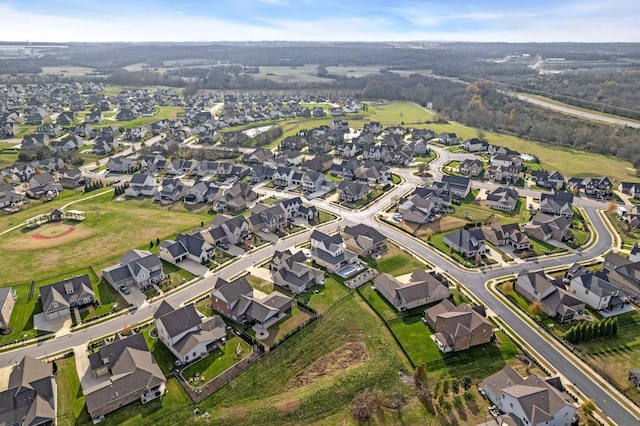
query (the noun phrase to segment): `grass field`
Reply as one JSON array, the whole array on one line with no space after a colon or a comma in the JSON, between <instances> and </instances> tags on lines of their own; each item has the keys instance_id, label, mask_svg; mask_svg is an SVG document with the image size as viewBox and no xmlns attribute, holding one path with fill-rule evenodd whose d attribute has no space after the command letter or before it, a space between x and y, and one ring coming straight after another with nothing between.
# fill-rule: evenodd
<instances>
[{"instance_id":1,"label":"grass field","mask_svg":"<svg viewBox=\"0 0 640 426\"><path fill-rule=\"evenodd\" d=\"M326 275L324 285L316 285L312 287L307 291L298 297L299 300L307 304L318 311L323 312L340 300L349 294L350 290L336 279Z\"/></svg>"},{"instance_id":2,"label":"grass field","mask_svg":"<svg viewBox=\"0 0 640 426\"><path fill-rule=\"evenodd\" d=\"M56 378L58 411L57 414L57 424L61 426L80 424L91 424L90 418L85 406L85 400L77 373L75 362L75 357L72 356L55 361L58 371Z\"/></svg>"},{"instance_id":3,"label":"grass field","mask_svg":"<svg viewBox=\"0 0 640 426\"><path fill-rule=\"evenodd\" d=\"M392 244L387 244L387 249L380 259L374 259L370 257L365 258L366 262L372 267L376 269L381 273L388 273L394 276L398 276L413 272L417 269L424 269L430 267L410 254L405 252L397 246Z\"/></svg>"},{"instance_id":4,"label":"grass field","mask_svg":"<svg viewBox=\"0 0 640 426\"><path fill-rule=\"evenodd\" d=\"M250 346L239 338L235 336L226 341L224 345L210 352L208 356L187 367L181 371L182 376L194 387L202 386L250 354L251 350ZM197 373L203 379L196 385L193 380Z\"/></svg>"},{"instance_id":5,"label":"grass field","mask_svg":"<svg viewBox=\"0 0 640 426\"><path fill-rule=\"evenodd\" d=\"M204 217L176 208L161 208L147 200L140 202L134 200L123 202L114 202L110 193L74 204L73 208L86 212L87 219L75 225L77 230L65 237L70 239L33 240L32 235L38 232L38 228L31 230L16 230L2 236L0 243L0 255L3 259L5 267L0 269L0 282L5 286L27 282L32 279L41 280L62 275L68 272L92 265L97 271L116 262L128 250L134 248L148 249L150 240L172 238L177 233L199 228ZM31 214L19 213L11 217L15 222L18 215L30 217L39 212L49 211L62 203L45 205L43 209L31 209ZM35 242L38 246L32 247Z\"/></svg>"}]
</instances>

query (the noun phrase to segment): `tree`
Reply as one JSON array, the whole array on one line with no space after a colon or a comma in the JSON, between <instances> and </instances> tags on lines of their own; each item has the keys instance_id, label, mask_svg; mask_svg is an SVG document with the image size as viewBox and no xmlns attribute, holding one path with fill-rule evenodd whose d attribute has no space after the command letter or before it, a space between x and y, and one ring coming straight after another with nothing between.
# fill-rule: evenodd
<instances>
[{"instance_id":1,"label":"tree","mask_svg":"<svg viewBox=\"0 0 640 426\"><path fill-rule=\"evenodd\" d=\"M608 203L607 208L607 212L611 213L617 210L617 204L615 200L612 200Z\"/></svg>"},{"instance_id":2,"label":"tree","mask_svg":"<svg viewBox=\"0 0 640 426\"><path fill-rule=\"evenodd\" d=\"M543 312L543 308L540 301L536 300L529 306L529 311L532 316L538 319Z\"/></svg>"},{"instance_id":3,"label":"tree","mask_svg":"<svg viewBox=\"0 0 640 426\"><path fill-rule=\"evenodd\" d=\"M460 384L459 380L455 379L454 379L451 384L451 389L454 395L457 395L459 392L460 388Z\"/></svg>"},{"instance_id":4,"label":"tree","mask_svg":"<svg viewBox=\"0 0 640 426\"><path fill-rule=\"evenodd\" d=\"M128 325L122 329L121 334L126 336L130 334L131 332L131 327Z\"/></svg>"},{"instance_id":5,"label":"tree","mask_svg":"<svg viewBox=\"0 0 640 426\"><path fill-rule=\"evenodd\" d=\"M584 413L588 416L592 414L596 409L596 407L593 401L589 399L587 399L581 406Z\"/></svg>"},{"instance_id":6,"label":"tree","mask_svg":"<svg viewBox=\"0 0 640 426\"><path fill-rule=\"evenodd\" d=\"M149 246L151 249L154 245L154 241L152 240L151 240Z\"/></svg>"},{"instance_id":7,"label":"tree","mask_svg":"<svg viewBox=\"0 0 640 426\"><path fill-rule=\"evenodd\" d=\"M428 412L435 415L435 406L433 401L433 397L431 393L430 384L428 379L428 375L425 363L420 363L416 368L413 375L415 387L416 387L416 394L418 398Z\"/></svg>"},{"instance_id":8,"label":"tree","mask_svg":"<svg viewBox=\"0 0 640 426\"><path fill-rule=\"evenodd\" d=\"M472 381L470 377L469 376L465 376L462 380L462 385L465 390L465 391L470 389L472 385Z\"/></svg>"},{"instance_id":9,"label":"tree","mask_svg":"<svg viewBox=\"0 0 640 426\"><path fill-rule=\"evenodd\" d=\"M502 284L502 289L504 293L510 293L512 292L514 288L513 281L508 281Z\"/></svg>"}]
</instances>

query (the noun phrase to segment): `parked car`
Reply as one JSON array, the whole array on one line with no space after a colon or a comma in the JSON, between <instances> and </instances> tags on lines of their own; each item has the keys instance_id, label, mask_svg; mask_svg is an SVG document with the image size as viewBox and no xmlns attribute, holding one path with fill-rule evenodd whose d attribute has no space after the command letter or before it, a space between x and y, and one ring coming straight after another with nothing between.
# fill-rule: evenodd
<instances>
[{"instance_id":1,"label":"parked car","mask_svg":"<svg viewBox=\"0 0 640 426\"><path fill-rule=\"evenodd\" d=\"M129 288L125 285L120 285L119 288L120 291L125 294L130 294L130 292Z\"/></svg>"},{"instance_id":2,"label":"parked car","mask_svg":"<svg viewBox=\"0 0 640 426\"><path fill-rule=\"evenodd\" d=\"M262 228L262 232L266 234L269 234L270 232L271 231L267 228Z\"/></svg>"}]
</instances>

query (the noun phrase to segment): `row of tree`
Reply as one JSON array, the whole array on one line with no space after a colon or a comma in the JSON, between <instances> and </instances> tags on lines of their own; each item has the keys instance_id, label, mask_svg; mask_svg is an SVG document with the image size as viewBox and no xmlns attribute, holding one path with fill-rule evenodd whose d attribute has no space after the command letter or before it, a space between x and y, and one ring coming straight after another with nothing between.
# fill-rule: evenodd
<instances>
[{"instance_id":1,"label":"row of tree","mask_svg":"<svg viewBox=\"0 0 640 426\"><path fill-rule=\"evenodd\" d=\"M615 317L600 321L588 322L583 321L573 326L567 330L564 336L565 340L573 344L583 342L602 337L611 337L617 335L618 327L618 319Z\"/></svg>"},{"instance_id":2,"label":"row of tree","mask_svg":"<svg viewBox=\"0 0 640 426\"><path fill-rule=\"evenodd\" d=\"M84 186L84 193L86 193L94 191L102 188L105 186L102 180L91 180L91 182Z\"/></svg>"}]
</instances>

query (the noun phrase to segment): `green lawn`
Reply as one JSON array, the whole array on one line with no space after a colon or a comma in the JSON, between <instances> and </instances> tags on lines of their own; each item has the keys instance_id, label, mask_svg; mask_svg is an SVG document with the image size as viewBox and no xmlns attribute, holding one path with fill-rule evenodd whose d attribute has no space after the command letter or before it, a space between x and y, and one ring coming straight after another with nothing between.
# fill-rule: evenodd
<instances>
[{"instance_id":1,"label":"green lawn","mask_svg":"<svg viewBox=\"0 0 640 426\"><path fill-rule=\"evenodd\" d=\"M161 208L145 200L139 202L135 200L120 202L112 201L112 194L108 194L81 201L73 205L74 209L85 211L87 216L85 220L74 225L76 229L67 236L50 240L38 240L33 237L42 227L31 230L16 230L4 235L0 242L0 256L3 260L4 267L0 269L0 281L3 286L7 286L64 275L76 270L92 265L98 273L102 268L116 263L125 252L133 248L148 249L150 240L173 238L179 232L186 232L199 228L205 217L176 208ZM32 217L36 214L46 212L63 205L65 201L61 200L14 215L10 218L0 218L5 223L20 223L18 217ZM80 198L72 194L71 200Z\"/></svg>"},{"instance_id":2,"label":"green lawn","mask_svg":"<svg viewBox=\"0 0 640 426\"><path fill-rule=\"evenodd\" d=\"M406 313L400 312L383 297L378 293L372 285L367 284L359 287L358 290L364 299L366 299L383 318L388 321L408 315Z\"/></svg>"},{"instance_id":3,"label":"green lawn","mask_svg":"<svg viewBox=\"0 0 640 426\"><path fill-rule=\"evenodd\" d=\"M7 150L3 148L9 147L15 144L0 143L0 169L8 167L18 161L18 157L19 151L15 150Z\"/></svg>"},{"instance_id":4,"label":"green lawn","mask_svg":"<svg viewBox=\"0 0 640 426\"><path fill-rule=\"evenodd\" d=\"M187 367L181 372L182 376L194 387L202 386L247 356L251 354L251 347L238 337L235 336L226 341L223 346L216 349L206 357ZM193 380L197 373L205 379L196 384Z\"/></svg>"},{"instance_id":5,"label":"green lawn","mask_svg":"<svg viewBox=\"0 0 640 426\"><path fill-rule=\"evenodd\" d=\"M410 371L409 366L389 332L382 327L378 319L359 298L351 298L344 303L340 303L320 320L313 322L257 363L198 405L201 412L207 411L212 415L207 421L217 424L233 425L248 424L254 425L283 424L312 424L318 422L326 424L350 424L351 420L348 408L353 397L364 389L379 390L385 394L401 385L397 375L399 370ZM156 424L169 425L181 422L187 417L191 418L193 407L186 407L175 412L158 412L155 418ZM424 410L417 405L403 410L403 416L416 416ZM409 388L403 389L411 396Z\"/></svg>"},{"instance_id":6,"label":"green lawn","mask_svg":"<svg viewBox=\"0 0 640 426\"><path fill-rule=\"evenodd\" d=\"M372 267L376 269L381 273L388 273L394 276L398 276L407 274L419 269L429 269L428 265L419 260L412 255L404 251L398 247L392 244L387 244L387 249L380 259L374 259L370 257L365 258L365 261Z\"/></svg>"},{"instance_id":7,"label":"green lawn","mask_svg":"<svg viewBox=\"0 0 640 426\"><path fill-rule=\"evenodd\" d=\"M428 326L422 322L421 315L416 315L393 319L389 321L389 325L393 332L409 355L415 365L423 362L430 363L442 360L443 356L435 342L430 338L431 332Z\"/></svg>"},{"instance_id":8,"label":"green lawn","mask_svg":"<svg viewBox=\"0 0 640 426\"><path fill-rule=\"evenodd\" d=\"M536 256L543 255L553 254L558 253L565 251L565 250L557 247L546 242L539 240L530 237L529 239L531 243L531 247L534 252Z\"/></svg>"},{"instance_id":9,"label":"green lawn","mask_svg":"<svg viewBox=\"0 0 640 426\"><path fill-rule=\"evenodd\" d=\"M90 418L85 406L85 400L77 373L75 362L75 357L71 356L55 361L57 368L56 382L57 388L57 424L61 426L80 424L91 424Z\"/></svg>"},{"instance_id":10,"label":"green lawn","mask_svg":"<svg viewBox=\"0 0 640 426\"><path fill-rule=\"evenodd\" d=\"M312 287L307 291L296 298L299 300L307 304L318 311L323 312L325 311L334 304L348 295L350 291L348 288L331 276L326 276L325 279L324 285L316 285Z\"/></svg>"},{"instance_id":11,"label":"green lawn","mask_svg":"<svg viewBox=\"0 0 640 426\"><path fill-rule=\"evenodd\" d=\"M152 325L149 325L140 330L143 334L148 347L165 376L169 376L172 370L175 366L176 357L173 354L158 338L152 338L148 333L156 326Z\"/></svg>"}]
</instances>

